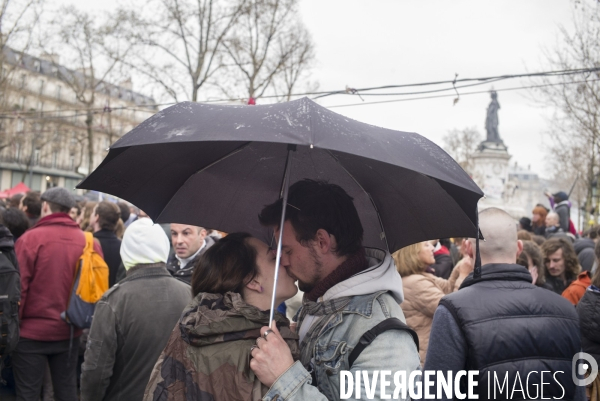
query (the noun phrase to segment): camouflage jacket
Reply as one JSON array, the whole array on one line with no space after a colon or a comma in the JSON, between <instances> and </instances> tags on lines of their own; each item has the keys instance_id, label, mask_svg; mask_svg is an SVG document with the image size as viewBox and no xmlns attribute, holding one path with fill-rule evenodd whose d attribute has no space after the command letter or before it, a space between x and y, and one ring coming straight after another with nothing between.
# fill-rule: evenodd
<instances>
[{"instance_id":1,"label":"camouflage jacket","mask_svg":"<svg viewBox=\"0 0 600 401\"><path fill-rule=\"evenodd\" d=\"M260 335L260 328L268 324L269 314L245 303L239 294L230 292L223 295L203 293L198 294L186 308L171 335L151 374L144 396L145 401L221 400L234 401L260 400L269 390L255 376L249 366L250 356L250 349ZM297 336L289 328L289 321L282 315L276 312L275 317L278 328L292 351L294 359L298 359L298 347Z\"/></svg>"}]
</instances>

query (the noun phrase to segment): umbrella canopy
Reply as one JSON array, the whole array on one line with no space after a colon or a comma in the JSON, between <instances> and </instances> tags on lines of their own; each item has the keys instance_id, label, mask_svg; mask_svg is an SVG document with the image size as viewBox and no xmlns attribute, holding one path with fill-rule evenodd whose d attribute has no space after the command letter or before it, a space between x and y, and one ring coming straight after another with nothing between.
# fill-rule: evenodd
<instances>
[{"instance_id":1,"label":"umbrella canopy","mask_svg":"<svg viewBox=\"0 0 600 401\"><path fill-rule=\"evenodd\" d=\"M115 142L102 164L77 187L111 194L135 204L157 222L193 224L229 232L246 231L263 238L266 232L258 224L257 216L263 206L280 198L288 153L291 159L290 183L306 178L327 180L341 186L353 197L365 230L364 245L394 250L419 241L457 236L474 236L477 231L477 202L484 194L459 165L441 148L418 134L390 130L355 121L320 106L307 98L272 105L250 106L225 106L183 102L157 113Z\"/></svg>"}]
</instances>

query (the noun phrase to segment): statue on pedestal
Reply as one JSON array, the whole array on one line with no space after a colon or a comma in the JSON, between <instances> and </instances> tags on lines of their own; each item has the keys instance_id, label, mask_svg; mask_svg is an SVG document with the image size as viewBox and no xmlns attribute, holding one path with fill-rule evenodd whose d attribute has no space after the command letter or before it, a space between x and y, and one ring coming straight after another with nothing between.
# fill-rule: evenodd
<instances>
[{"instance_id":1,"label":"statue on pedestal","mask_svg":"<svg viewBox=\"0 0 600 401\"><path fill-rule=\"evenodd\" d=\"M486 118L485 127L487 134L486 142L491 142L502 143L499 133L498 128L499 123L498 114L498 110L501 108L497 100L497 93L492 90L491 95L492 100L487 109L487 114Z\"/></svg>"}]
</instances>

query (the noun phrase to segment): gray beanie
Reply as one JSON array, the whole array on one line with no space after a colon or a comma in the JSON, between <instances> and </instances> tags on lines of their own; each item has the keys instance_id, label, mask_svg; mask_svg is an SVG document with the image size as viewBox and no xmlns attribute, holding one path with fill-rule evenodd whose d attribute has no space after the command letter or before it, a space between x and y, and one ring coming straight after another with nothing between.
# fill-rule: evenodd
<instances>
[{"instance_id":1,"label":"gray beanie","mask_svg":"<svg viewBox=\"0 0 600 401\"><path fill-rule=\"evenodd\" d=\"M74 197L72 193L66 189L62 187L56 187L46 190L41 196L41 200L54 203L66 207L71 208L75 206L76 202Z\"/></svg>"}]
</instances>

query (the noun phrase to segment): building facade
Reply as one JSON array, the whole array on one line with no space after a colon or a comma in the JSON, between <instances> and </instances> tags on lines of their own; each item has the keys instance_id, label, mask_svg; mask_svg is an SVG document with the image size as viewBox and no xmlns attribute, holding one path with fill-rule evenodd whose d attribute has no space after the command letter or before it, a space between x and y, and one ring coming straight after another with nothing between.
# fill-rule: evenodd
<instances>
[{"instance_id":1,"label":"building facade","mask_svg":"<svg viewBox=\"0 0 600 401\"><path fill-rule=\"evenodd\" d=\"M99 165L106 155L109 147L114 141L157 111L153 98L132 91L130 80L117 85L102 82L94 84L94 103L88 107L80 101L82 93L75 84L86 79L85 72L71 70L59 64L58 56L52 55L37 57L17 52L5 46L0 61L2 68L0 83L0 191L23 182L33 190L43 191L54 186L62 186L74 191L75 186L88 174L88 134L86 121L91 115L93 138L93 167Z\"/></svg>"}]
</instances>

